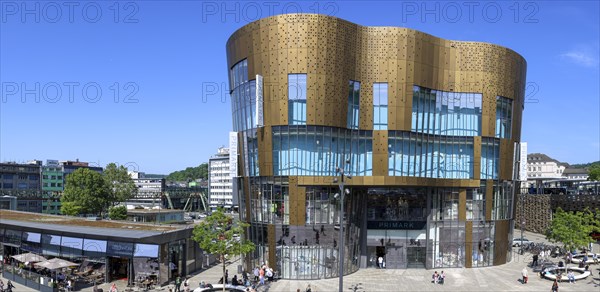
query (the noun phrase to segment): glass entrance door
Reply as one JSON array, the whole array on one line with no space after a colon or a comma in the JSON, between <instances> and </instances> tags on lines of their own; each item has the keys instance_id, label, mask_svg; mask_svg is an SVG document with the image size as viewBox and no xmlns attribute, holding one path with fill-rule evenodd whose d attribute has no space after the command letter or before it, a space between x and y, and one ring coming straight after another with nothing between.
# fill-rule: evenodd
<instances>
[{"instance_id":1,"label":"glass entrance door","mask_svg":"<svg viewBox=\"0 0 600 292\"><path fill-rule=\"evenodd\" d=\"M425 268L426 252L426 248L424 247L407 247L407 267L410 268Z\"/></svg>"}]
</instances>

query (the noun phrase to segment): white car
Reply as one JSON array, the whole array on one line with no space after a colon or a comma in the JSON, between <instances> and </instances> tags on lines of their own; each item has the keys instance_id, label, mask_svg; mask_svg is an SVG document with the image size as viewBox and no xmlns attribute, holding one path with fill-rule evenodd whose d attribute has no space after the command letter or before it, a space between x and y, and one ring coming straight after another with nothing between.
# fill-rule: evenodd
<instances>
[{"instance_id":1,"label":"white car","mask_svg":"<svg viewBox=\"0 0 600 292\"><path fill-rule=\"evenodd\" d=\"M523 245L527 245L531 243L533 243L527 239L523 237L524 238L514 238L513 241L512 246L515 247L515 246L518 247Z\"/></svg>"}]
</instances>

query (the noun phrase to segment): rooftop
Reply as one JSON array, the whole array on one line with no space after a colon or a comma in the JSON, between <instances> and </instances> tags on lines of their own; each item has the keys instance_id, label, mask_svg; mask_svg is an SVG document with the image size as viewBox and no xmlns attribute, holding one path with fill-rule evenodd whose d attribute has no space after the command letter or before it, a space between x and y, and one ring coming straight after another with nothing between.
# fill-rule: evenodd
<instances>
[{"instance_id":1,"label":"rooftop","mask_svg":"<svg viewBox=\"0 0 600 292\"><path fill-rule=\"evenodd\" d=\"M10 223L4 221L16 221L36 223L47 224L65 225L68 226L85 227L108 228L132 231L137 230L142 231L167 232L185 228L185 226L155 225L130 222L131 221L93 220L88 220L84 218L76 217L44 214L36 213L32 216L34 213L6 210L0 210L0 223Z\"/></svg>"}]
</instances>

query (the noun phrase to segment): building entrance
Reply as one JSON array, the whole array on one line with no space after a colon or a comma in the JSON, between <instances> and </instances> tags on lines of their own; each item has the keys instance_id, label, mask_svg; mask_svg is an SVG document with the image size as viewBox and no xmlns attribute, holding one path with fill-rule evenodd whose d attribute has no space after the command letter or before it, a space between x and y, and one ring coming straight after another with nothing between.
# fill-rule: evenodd
<instances>
[{"instance_id":1,"label":"building entrance","mask_svg":"<svg viewBox=\"0 0 600 292\"><path fill-rule=\"evenodd\" d=\"M373 230L369 229L367 232L367 243L368 261L367 266L377 268L379 256L383 257L385 268L390 269L421 268L425 268L426 255L425 230Z\"/></svg>"},{"instance_id":2,"label":"building entrance","mask_svg":"<svg viewBox=\"0 0 600 292\"><path fill-rule=\"evenodd\" d=\"M407 250L407 267L410 268L425 268L426 254L426 248L424 247L418 247L412 246L414 247L408 247Z\"/></svg>"}]
</instances>

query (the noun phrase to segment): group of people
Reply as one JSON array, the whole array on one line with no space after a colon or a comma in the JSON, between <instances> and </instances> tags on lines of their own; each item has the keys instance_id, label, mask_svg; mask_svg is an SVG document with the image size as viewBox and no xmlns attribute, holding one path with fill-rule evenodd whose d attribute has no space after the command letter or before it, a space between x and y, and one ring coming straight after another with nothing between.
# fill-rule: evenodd
<instances>
[{"instance_id":1,"label":"group of people","mask_svg":"<svg viewBox=\"0 0 600 292\"><path fill-rule=\"evenodd\" d=\"M274 279L275 273L273 269L269 267L266 264L261 267L257 267L253 270L254 278L254 282L258 281L260 285L264 285L265 283L265 278L269 281L273 281Z\"/></svg>"},{"instance_id":2,"label":"group of people","mask_svg":"<svg viewBox=\"0 0 600 292\"><path fill-rule=\"evenodd\" d=\"M445 276L444 271L440 271L442 272L438 274L438 273L436 270L432 276L432 283L436 284L440 284L443 285L445 280Z\"/></svg>"},{"instance_id":3,"label":"group of people","mask_svg":"<svg viewBox=\"0 0 600 292\"><path fill-rule=\"evenodd\" d=\"M7 287L5 291L4 287L4 283L0 278L0 291L5 292L12 292L12 289L15 288L15 287L9 279L7 282Z\"/></svg>"}]
</instances>

